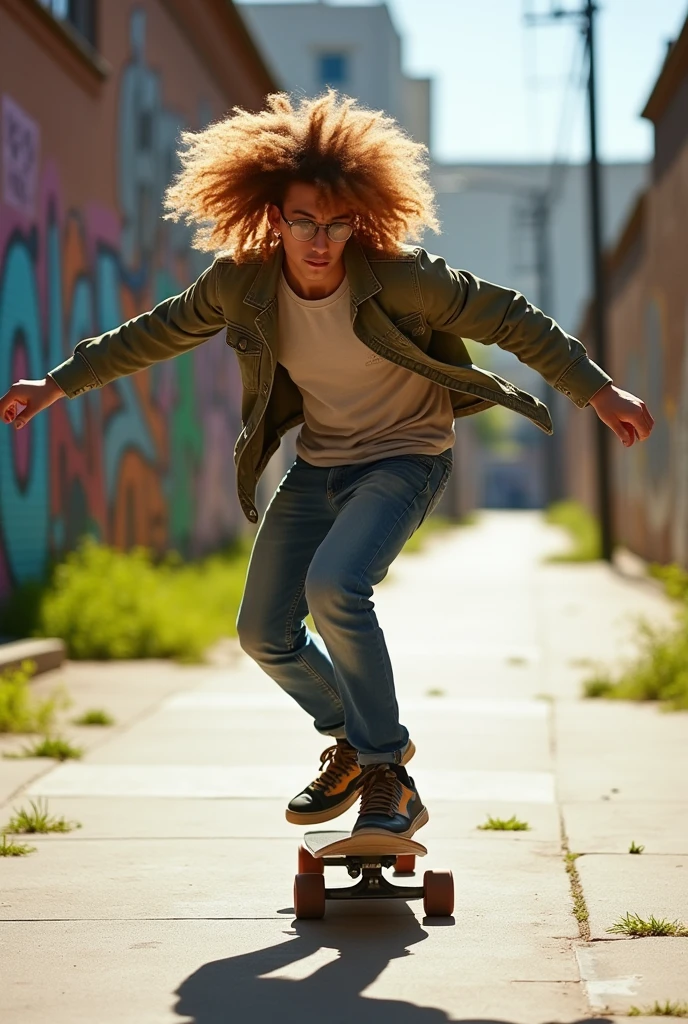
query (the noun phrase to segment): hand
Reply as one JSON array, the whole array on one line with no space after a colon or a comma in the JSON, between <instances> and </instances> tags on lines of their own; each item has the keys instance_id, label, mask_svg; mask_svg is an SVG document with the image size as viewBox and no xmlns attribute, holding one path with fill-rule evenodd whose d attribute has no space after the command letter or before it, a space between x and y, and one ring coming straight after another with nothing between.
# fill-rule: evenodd
<instances>
[{"instance_id":1,"label":"hand","mask_svg":"<svg viewBox=\"0 0 688 1024\"><path fill-rule=\"evenodd\" d=\"M637 440L645 440L649 435L654 425L654 420L644 402L635 396L616 387L609 382L590 399L589 403L595 410L599 418L614 431L625 446L630 446Z\"/></svg>"},{"instance_id":2,"label":"hand","mask_svg":"<svg viewBox=\"0 0 688 1024\"><path fill-rule=\"evenodd\" d=\"M21 429L33 416L47 408L60 398L67 396L51 377L47 377L40 380L21 380L12 385L8 392L0 399L0 420L7 424L14 423L15 429Z\"/></svg>"}]
</instances>

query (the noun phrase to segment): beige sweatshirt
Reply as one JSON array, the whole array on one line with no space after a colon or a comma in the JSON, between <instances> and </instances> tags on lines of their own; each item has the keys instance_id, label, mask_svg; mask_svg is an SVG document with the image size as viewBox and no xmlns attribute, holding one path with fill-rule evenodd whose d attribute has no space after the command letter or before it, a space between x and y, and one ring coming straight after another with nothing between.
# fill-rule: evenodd
<instances>
[{"instance_id":1,"label":"beige sweatshirt","mask_svg":"<svg viewBox=\"0 0 688 1024\"><path fill-rule=\"evenodd\" d=\"M278 292L278 359L302 394L305 421L296 440L296 453L312 465L335 466L356 462L367 462L394 455L411 454L440 454L455 442L452 407L448 390L405 368L383 359L362 343L354 333L351 322L349 285L346 278L332 295L316 300L306 300L295 294L282 275Z\"/></svg>"}]
</instances>

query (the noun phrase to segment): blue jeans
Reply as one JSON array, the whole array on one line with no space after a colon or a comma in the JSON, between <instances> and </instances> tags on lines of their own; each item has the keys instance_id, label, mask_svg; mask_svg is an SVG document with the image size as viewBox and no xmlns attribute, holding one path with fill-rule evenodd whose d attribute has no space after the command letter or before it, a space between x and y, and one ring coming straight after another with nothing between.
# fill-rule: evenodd
<instances>
[{"instance_id":1,"label":"blue jeans","mask_svg":"<svg viewBox=\"0 0 688 1024\"><path fill-rule=\"evenodd\" d=\"M326 736L345 737L358 751L360 764L397 761L408 740L408 730L400 723L391 663L372 599L373 589L386 575L390 565L413 532L434 509L446 487L452 468L451 448L440 455L401 455L363 464L351 464L330 468L312 466L298 456L278 487L268 507L254 543L237 624L241 646L314 720L315 729ZM309 630L303 620L310 610L319 635Z\"/></svg>"}]
</instances>

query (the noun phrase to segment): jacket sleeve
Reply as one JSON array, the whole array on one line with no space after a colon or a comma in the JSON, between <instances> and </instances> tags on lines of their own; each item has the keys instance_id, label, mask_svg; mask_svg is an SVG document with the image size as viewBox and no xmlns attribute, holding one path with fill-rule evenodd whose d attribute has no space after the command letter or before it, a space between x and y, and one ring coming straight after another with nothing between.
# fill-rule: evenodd
<instances>
[{"instance_id":1,"label":"jacket sleeve","mask_svg":"<svg viewBox=\"0 0 688 1024\"><path fill-rule=\"evenodd\" d=\"M443 258L419 250L417 258L420 285L427 323L433 329L485 344L496 344L536 371L554 388L568 397L580 408L585 407L593 395L613 379L588 356L586 349L580 341L564 332L556 322L530 303L519 292L483 280L466 271L450 268Z\"/></svg>"},{"instance_id":2,"label":"jacket sleeve","mask_svg":"<svg viewBox=\"0 0 688 1024\"><path fill-rule=\"evenodd\" d=\"M90 389L100 387L120 377L139 371L155 363L188 351L214 336L225 324L226 320L218 298L217 284L218 266L215 261L187 290L160 303L152 309L97 337L84 339L77 344L71 357L55 368L49 374L68 397L73 398Z\"/></svg>"}]
</instances>

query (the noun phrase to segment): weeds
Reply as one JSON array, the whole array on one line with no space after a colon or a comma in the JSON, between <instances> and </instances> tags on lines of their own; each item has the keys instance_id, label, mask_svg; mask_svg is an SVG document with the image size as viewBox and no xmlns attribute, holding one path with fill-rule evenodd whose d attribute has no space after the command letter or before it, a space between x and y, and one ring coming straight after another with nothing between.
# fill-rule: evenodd
<instances>
[{"instance_id":1,"label":"weeds","mask_svg":"<svg viewBox=\"0 0 688 1024\"><path fill-rule=\"evenodd\" d=\"M552 503L545 511L545 520L550 523L562 526L568 532L573 543L572 549L566 553L549 556L546 561L555 562L577 562L601 559L601 535L599 521L584 505L571 499Z\"/></svg>"},{"instance_id":2,"label":"weeds","mask_svg":"<svg viewBox=\"0 0 688 1024\"><path fill-rule=\"evenodd\" d=\"M638 855L643 853L645 846L643 845L637 845L633 840L628 850L629 854L636 854Z\"/></svg>"},{"instance_id":3,"label":"weeds","mask_svg":"<svg viewBox=\"0 0 688 1024\"><path fill-rule=\"evenodd\" d=\"M609 928L606 932L626 935L630 937L665 936L688 937L688 927L678 921L669 921L665 919L657 919L652 914L648 920L643 919L639 915L627 913L626 915Z\"/></svg>"},{"instance_id":4,"label":"weeds","mask_svg":"<svg viewBox=\"0 0 688 1024\"><path fill-rule=\"evenodd\" d=\"M147 549L139 548L125 552L100 544L88 536L51 571L51 576L37 596L32 588L31 600L18 598L18 607L25 609L25 622L15 622L11 631L22 635L49 635L63 637L71 659L117 659L170 657L185 662L201 661L207 648L222 636L235 635L235 620L243 589L251 542L243 538L222 554L213 555L198 563L186 564L173 552L160 561ZM9 632L7 615L15 614L6 608L0 618L0 627Z\"/></svg>"},{"instance_id":5,"label":"weeds","mask_svg":"<svg viewBox=\"0 0 688 1024\"><path fill-rule=\"evenodd\" d=\"M79 717L73 720L73 724L83 726L109 726L114 724L115 720L108 712L102 709L91 709L86 711Z\"/></svg>"},{"instance_id":6,"label":"weeds","mask_svg":"<svg viewBox=\"0 0 688 1024\"><path fill-rule=\"evenodd\" d=\"M529 824L518 819L513 815L508 819L496 818L488 815L486 822L475 827L480 830L511 831L525 831L530 830Z\"/></svg>"},{"instance_id":7,"label":"weeds","mask_svg":"<svg viewBox=\"0 0 688 1024\"><path fill-rule=\"evenodd\" d=\"M656 1001L651 1007L641 1008L632 1005L628 1012L628 1016L667 1016L671 1017L684 1018L688 1017L688 1002L675 1002L668 1000L663 1003Z\"/></svg>"},{"instance_id":8,"label":"weeds","mask_svg":"<svg viewBox=\"0 0 688 1024\"><path fill-rule=\"evenodd\" d=\"M12 841L7 842L7 836L2 833L2 841L0 844L0 856L24 856L36 851L36 847L29 846L25 844L19 844Z\"/></svg>"},{"instance_id":9,"label":"weeds","mask_svg":"<svg viewBox=\"0 0 688 1024\"><path fill-rule=\"evenodd\" d=\"M640 652L636 661L628 666L616 680L603 670L599 670L584 685L584 696L595 698L621 699L639 701L659 701L671 710L688 710L688 605L682 613L679 627L658 628L641 619L636 621Z\"/></svg>"},{"instance_id":10,"label":"weeds","mask_svg":"<svg viewBox=\"0 0 688 1024\"><path fill-rule=\"evenodd\" d=\"M577 860L582 854L567 851L565 854L565 862L566 870L569 875L571 889L573 900L573 912L581 928L581 938L589 938L589 926L588 928L589 915L579 874L576 865Z\"/></svg>"},{"instance_id":11,"label":"weeds","mask_svg":"<svg viewBox=\"0 0 688 1024\"><path fill-rule=\"evenodd\" d=\"M67 697L57 691L49 698L42 700L36 700L31 696L29 682L35 673L36 663L28 660L22 663L20 668L8 669L0 672L0 733L20 733L45 732L53 725L58 708L68 705Z\"/></svg>"},{"instance_id":12,"label":"weeds","mask_svg":"<svg viewBox=\"0 0 688 1024\"><path fill-rule=\"evenodd\" d=\"M41 740L37 740L30 746L25 746L19 753L4 753L5 758L19 759L40 757L51 758L61 761L81 758L83 754L83 749L75 746L65 739L58 737L45 736Z\"/></svg>"},{"instance_id":13,"label":"weeds","mask_svg":"<svg viewBox=\"0 0 688 1024\"><path fill-rule=\"evenodd\" d=\"M39 798L37 802L29 801L31 809L27 810L23 808L17 812L15 816L11 817L9 823L0 831L4 833L23 834L32 834L65 833L81 827L80 823L66 821L63 816L59 819L49 815L47 803Z\"/></svg>"}]
</instances>

